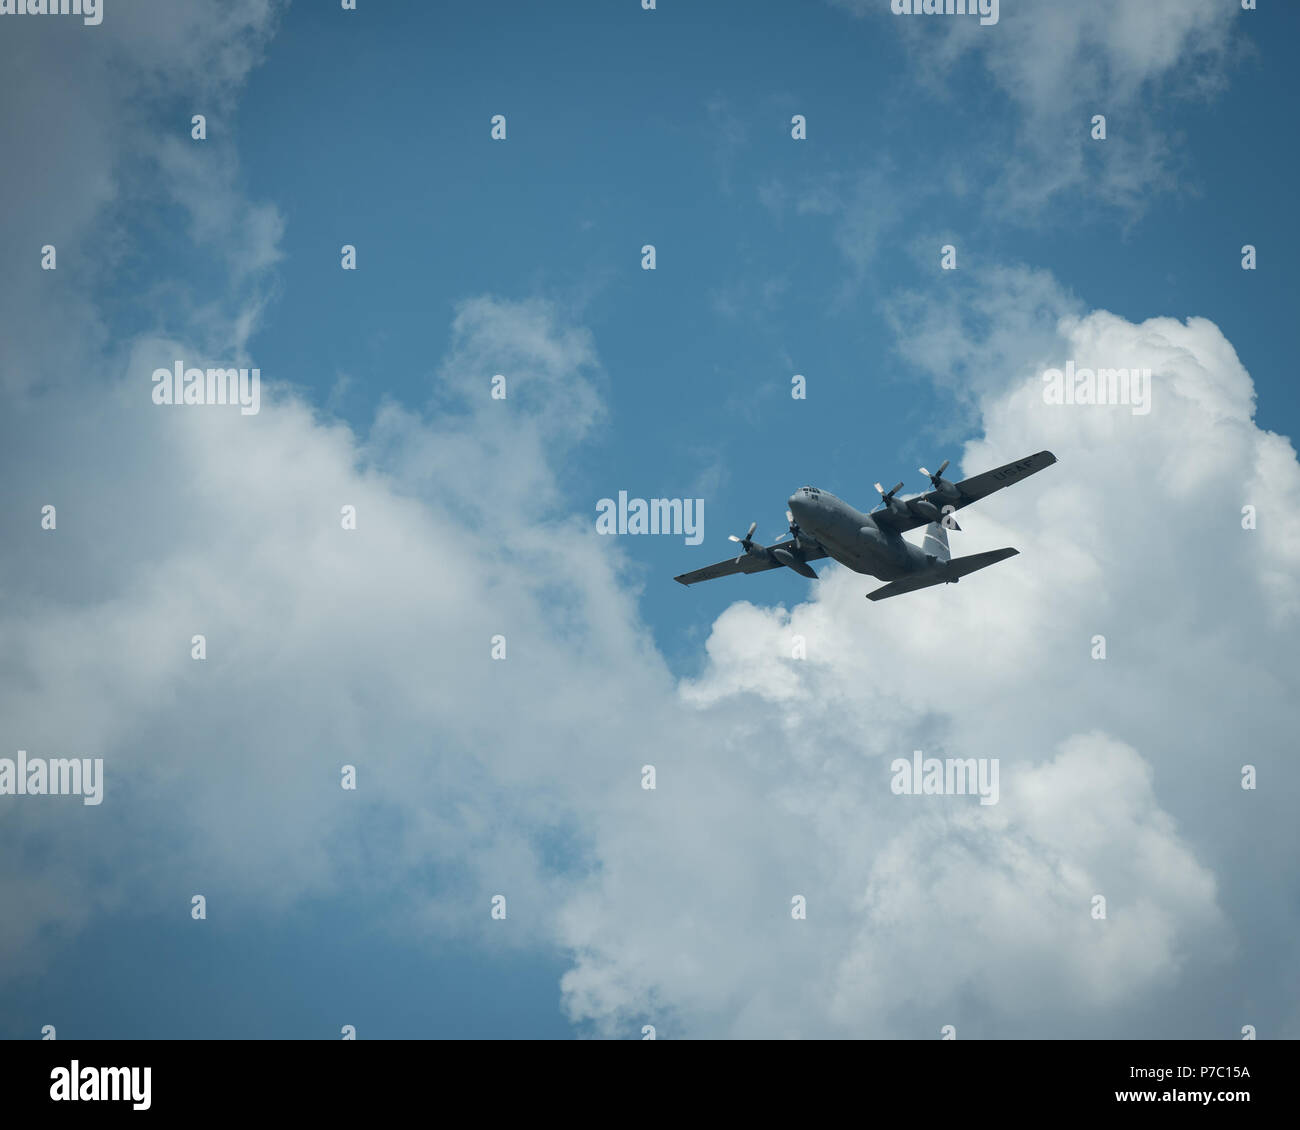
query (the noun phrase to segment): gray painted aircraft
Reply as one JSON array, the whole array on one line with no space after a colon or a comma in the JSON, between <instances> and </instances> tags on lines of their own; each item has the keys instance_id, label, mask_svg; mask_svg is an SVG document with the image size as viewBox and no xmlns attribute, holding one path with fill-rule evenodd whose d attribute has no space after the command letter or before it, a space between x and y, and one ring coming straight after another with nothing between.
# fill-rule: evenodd
<instances>
[{"instance_id":1,"label":"gray painted aircraft","mask_svg":"<svg viewBox=\"0 0 1300 1130\"><path fill-rule=\"evenodd\" d=\"M745 537L729 536L742 547L740 556L675 577L683 586L739 573L749 574L784 567L815 580L817 575L808 562L829 557L856 572L891 582L865 595L874 601L939 584L956 583L960 578L1019 553L1012 547L956 558L950 556L946 529L960 530L951 513L1023 479L1056 462L1052 452L1046 450L954 484L941 477L949 462L945 460L934 474L921 467L932 483L931 491L908 498L895 497L904 484L900 482L887 492L876 482L884 506L866 515L828 492L807 485L789 497L789 539L767 548L752 540L757 523L752 523ZM901 534L926 524L922 546L905 541Z\"/></svg>"}]
</instances>

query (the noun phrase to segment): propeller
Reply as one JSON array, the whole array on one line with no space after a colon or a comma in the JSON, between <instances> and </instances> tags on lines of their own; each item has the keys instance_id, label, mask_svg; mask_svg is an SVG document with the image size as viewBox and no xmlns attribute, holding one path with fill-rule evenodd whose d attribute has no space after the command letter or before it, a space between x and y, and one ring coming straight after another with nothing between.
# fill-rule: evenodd
<instances>
[{"instance_id":1,"label":"propeller","mask_svg":"<svg viewBox=\"0 0 1300 1130\"><path fill-rule=\"evenodd\" d=\"M745 536L728 535L729 540L742 546L742 552L735 560L738 565L749 553L788 567L806 577L817 580L817 574L803 559L797 545L797 541L799 529L791 513L786 511L791 533L796 538L795 544L783 543L773 549L766 548L752 540L758 523L752 522Z\"/></svg>"},{"instance_id":2,"label":"propeller","mask_svg":"<svg viewBox=\"0 0 1300 1130\"><path fill-rule=\"evenodd\" d=\"M879 482L875 483L875 488L880 494L882 501L890 512L902 516L908 514L908 506L901 500L897 500L894 496L898 490L904 485L901 481L887 492L883 488Z\"/></svg>"},{"instance_id":3,"label":"propeller","mask_svg":"<svg viewBox=\"0 0 1300 1130\"><path fill-rule=\"evenodd\" d=\"M737 564L743 559L745 555L753 550L754 546L752 538L757 526L757 521L751 523L749 529L744 537L738 537L735 535L728 535L728 540L741 544L743 551L736 559Z\"/></svg>"},{"instance_id":4,"label":"propeller","mask_svg":"<svg viewBox=\"0 0 1300 1130\"><path fill-rule=\"evenodd\" d=\"M949 465L949 460L945 459L940 465L937 471L932 473L924 467L919 468L920 472L930 479L933 489L948 496L955 497L957 493L953 484L942 478L943 473Z\"/></svg>"},{"instance_id":5,"label":"propeller","mask_svg":"<svg viewBox=\"0 0 1300 1130\"><path fill-rule=\"evenodd\" d=\"M941 499L951 500L954 504L960 502L960 493L954 484L942 477L950 461L945 459L940 465L936 472L931 472L924 467L919 468L920 472L929 478L935 493L939 495ZM951 512L952 507L944 506L945 515L941 520L947 528L960 531L960 527L952 517Z\"/></svg>"}]
</instances>

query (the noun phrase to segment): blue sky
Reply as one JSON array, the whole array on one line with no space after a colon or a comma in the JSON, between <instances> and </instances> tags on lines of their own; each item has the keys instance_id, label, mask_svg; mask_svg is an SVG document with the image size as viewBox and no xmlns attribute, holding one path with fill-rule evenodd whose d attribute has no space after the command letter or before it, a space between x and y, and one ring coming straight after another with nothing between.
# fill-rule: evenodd
<instances>
[{"instance_id":1,"label":"blue sky","mask_svg":"<svg viewBox=\"0 0 1300 1130\"><path fill-rule=\"evenodd\" d=\"M649 14L634 4L585 3L554 11L521 5L497 19L460 4L359 14L350 24L325 6L291 8L243 98L236 130L249 195L278 204L286 218L280 294L254 345L266 371L290 373L323 401L342 374L352 382L334 403L352 425L364 428L384 395L419 405L432 363L446 348L450 310L467 294L546 295L576 310L597 336L611 420L566 470L571 505L617 494L693 498L707 475L710 540L688 553L671 539L649 540L634 555L647 566L646 615L672 658L689 670L699 652L688 634L734 598L728 591L679 592L651 581L717 557L722 533L781 529L785 496L806 480L866 502L877 478L919 489L915 467L937 465L972 429L956 397L941 394L899 355L881 304L904 287L925 298L950 281L936 271L940 244L956 240L963 272L1009 263L1050 270L1081 302L1138 320L1163 314L1211 316L1238 347L1260 390L1260 423L1288 434L1295 430L1287 315L1297 295L1286 265L1296 239L1293 154L1272 140L1287 135L1293 96L1281 58L1298 16L1277 10L1252 14L1224 91L1211 99L1160 88L1125 110L1175 139L1177 176L1143 189L1138 209L1107 207L1082 182L1031 216L976 193L1017 141L1015 114L970 59L926 90L915 80L919 64L885 18L857 18L826 4L673 4ZM764 205L763 190L780 187L792 196L838 191L889 226L861 268L836 247L833 218ZM353 277L336 271L340 244L357 245L363 268ZM1253 240L1264 248L1256 275L1239 272L1240 246ZM799 599L801 581L763 579L773 599ZM797 371L813 382L807 402L791 401L788 380ZM499 111L508 117L508 142L492 143L486 122ZM640 246L652 241L659 252L656 274L640 271ZM808 117L808 141L790 140L792 114ZM955 173L970 181L961 197L944 183Z\"/></svg>"},{"instance_id":2,"label":"blue sky","mask_svg":"<svg viewBox=\"0 0 1300 1130\"><path fill-rule=\"evenodd\" d=\"M219 22L206 5L108 4L102 29L20 24L0 52L33 51L45 68L8 70L6 161L38 182L0 227L11 280L5 371L8 502L25 514L63 484L56 550L14 525L2 575L12 603L8 747L98 750L121 769L113 813L23 810L0 834L12 867L6 946L22 975L0 983L0 1034L142 1036L365 1036L637 1037L644 1021L675 1035L926 1035L951 1015L985 1035L1153 1035L1265 1016L1273 1034L1300 1034L1296 983L1269 989L1293 912L1275 907L1276 858L1243 893L1221 894L1259 845L1295 842L1275 806L1233 828L1151 723L1233 680L1266 689L1223 740L1278 760L1291 677L1270 660L1291 610L1267 596L1300 550L1284 506L1297 474L1264 433L1295 436L1295 48L1300 14L1292 5L1151 4L1152 19L1125 27L1121 6L1005 2L991 29L890 16L885 1L532 4L235 4ZM843 754L867 731L870 755L958 741L969 714L944 694L1038 623L1053 648L1104 623L1161 642L1155 665L1116 653L1121 690L1062 647L974 698L987 734L1078 806L1098 787L1077 764L1103 764L1141 803L1095 841L1057 845L1069 870L1106 875L1104 843L1169 836L1151 873L1187 899L1161 909L1150 970L1119 948L1077 958L1129 1003L972 993L962 972L930 1001L861 1006L893 959L870 944L887 861L921 835L950 850L961 828L834 817ZM967 449L981 460L1053 446L1062 465L967 527L1026 546L1014 577L939 620L934 603L848 630L837 659L797 695L746 656L797 622L846 626L863 611L785 571L684 589L670 578L726 556L729 532L776 540L790 491L813 482L869 510L876 480L920 490L919 465L960 464ZM1159 416L1160 434L1017 422L1015 387L1090 342L1146 344L1163 332L1189 415ZM273 400L245 432L169 431L129 407L143 372L171 349L258 365ZM796 890L810 858L845 908L807 952L756 942L752 893L769 879ZM655 752L701 778L645 841L603 783L612 757L637 767ZM705 499L705 537L590 537L597 500L619 494ZM336 557L304 516L316 482L325 508L362 496L393 539ZM1274 538L1260 558L1216 556L1259 478L1277 484ZM226 622L211 685L158 659L160 623L178 637ZM38 142L19 121L64 74L90 120ZM656 894L689 907L689 925L665 926L636 868L680 832L684 847ZM483 934L487 891L530 889L510 942ZM385 790L345 817L331 784L349 757ZM516 382L501 432L477 396L497 370ZM1072 970L1061 942L1019 957L1054 985ZM224 906L196 943L188 893L206 883ZM496 629L512 637L507 670L467 675ZM46 238L60 244L59 278L16 281ZM1247 588L1236 568L1259 570L1258 601L1238 615L1212 596ZM221 595L182 580L195 565L246 584ZM1195 974L1218 978L1228 1003L1182 1000ZM1079 617L1052 583L1106 589ZM942 922L916 915L915 934L947 963ZM1089 688L1061 718L1047 705L1069 686ZM738 981L701 989L722 954ZM1070 752L1083 733L1103 733L1092 761ZM1210 642L1215 658L1189 674L1181 658ZM189 141L189 114L207 113L209 141ZM772 971L807 961L784 997ZM1087 138L1092 113L1108 115L1108 140ZM940 246L957 246L959 271L939 270ZM89 879L87 843L114 877ZM1052 508L1077 508L1077 525L1048 523ZM1240 270L1242 244L1258 246L1259 269ZM642 244L657 246L657 270L640 270ZM808 399L790 399L792 374L808 377ZM856 822L894 830L861 844ZM989 858L1015 856L993 829ZM742 881L743 844L762 845Z\"/></svg>"}]
</instances>

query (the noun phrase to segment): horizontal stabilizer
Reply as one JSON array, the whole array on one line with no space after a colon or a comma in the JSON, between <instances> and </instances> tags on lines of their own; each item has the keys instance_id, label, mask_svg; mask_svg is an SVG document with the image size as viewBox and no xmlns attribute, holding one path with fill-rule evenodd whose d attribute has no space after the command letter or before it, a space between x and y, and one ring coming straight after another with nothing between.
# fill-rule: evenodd
<instances>
[{"instance_id":1,"label":"horizontal stabilizer","mask_svg":"<svg viewBox=\"0 0 1300 1130\"><path fill-rule=\"evenodd\" d=\"M961 557L927 571L920 572L883 586L865 595L869 600L876 601L931 586L954 582L961 577L994 564L1018 553L1015 548L1005 548Z\"/></svg>"}]
</instances>

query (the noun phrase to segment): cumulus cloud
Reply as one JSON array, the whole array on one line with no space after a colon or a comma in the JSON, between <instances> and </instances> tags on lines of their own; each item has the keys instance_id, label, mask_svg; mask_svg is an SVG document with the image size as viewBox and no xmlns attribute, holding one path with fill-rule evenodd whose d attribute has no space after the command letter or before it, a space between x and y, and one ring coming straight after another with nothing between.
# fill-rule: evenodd
<instances>
[{"instance_id":1,"label":"cumulus cloud","mask_svg":"<svg viewBox=\"0 0 1300 1130\"><path fill-rule=\"evenodd\" d=\"M1300 475L1290 443L1254 425L1252 383L1224 336L1206 319L1128 321L1101 310L1081 315L1063 294L1054 330L1019 338L998 311L1017 310L1025 279L1009 268L987 318L965 322L960 297L935 375L949 376L948 358L986 374L976 390L984 433L961 453L966 474L1048 446L1061 463L968 511L955 553L1016 545L1023 555L964 584L877 606L861 598L877 582L834 569L792 610L738 601L713 625L705 673L681 687L682 702L719 728L724 742L660 777L674 786L655 795L654 868L606 857L598 899L567 925L580 962L564 983L575 1015L607 1020L659 1000L673 1003L684 1031L717 1035L935 1035L944 1022L979 1035L1102 1035L1237 1031L1236 1015L1194 988L1210 971L1238 1002L1255 996L1250 983L1286 981L1269 941L1296 927L1268 894L1293 882L1284 800L1297 782L1284 750L1288 703L1296 690L1287 655L1296 606L1282 577L1297 574L1295 501ZM887 788L890 762L919 748L936 757L999 757L1005 796L995 808L956 798L896 797ZM1072 358L1080 365L1149 365L1155 382L1149 416L1125 406L1046 405L1035 367ZM1249 762L1273 781L1265 792L1242 791L1240 769ZM1241 505L1267 498L1258 530L1242 529ZM723 808L710 819L689 800L704 792ZM789 919L793 894L808 898L808 922ZM1107 899L1106 920L1089 915L1095 895ZM623 945L609 937L614 919L624 924ZM1097 636L1105 636L1106 659L1093 659ZM935 326L927 317L915 331L925 341ZM808 658L791 658L800 637ZM1255 468L1271 466L1267 488Z\"/></svg>"},{"instance_id":2,"label":"cumulus cloud","mask_svg":"<svg viewBox=\"0 0 1300 1130\"><path fill-rule=\"evenodd\" d=\"M1198 861L1154 796L1152 767L1132 748L1098 733L1070 737L1055 757L1014 775L1005 803L992 812L971 807L909 822L877 855L858 907L862 922L839 971L833 1014L844 1023L889 1003L901 1034L916 1014L941 1015L957 1001L974 999L999 1026L1014 1027L1031 1015L1046 1033L1062 1019L1121 1006L1132 994L1176 984L1191 952L1223 932L1213 875ZM1101 894L1111 915L1104 921L1082 912Z\"/></svg>"},{"instance_id":3,"label":"cumulus cloud","mask_svg":"<svg viewBox=\"0 0 1300 1130\"><path fill-rule=\"evenodd\" d=\"M668 1035L928 1035L941 1022L1001 1035L1159 1031L1150 1002L1214 969L1222 983L1247 974L1222 962L1232 943L1250 948L1255 899L1289 876L1280 732L1290 698L1275 577L1294 573L1296 464L1251 422L1249 381L1215 327L1203 321L1131 324L1103 312L1061 321L1058 354L1151 361L1159 374L1152 413L1047 406L1032 379L981 397L986 430L961 456L967 472L1049 445L1062 463L971 512L958 552L1015 543L1023 555L963 585L876 607L861 598L872 582L835 568L792 610L737 602L714 625L701 678L675 686L621 582L619 550L557 504L547 517L512 482L555 501L554 471L583 428L487 399L488 358L501 358L542 404L561 393L595 409L594 342L546 305L479 299L461 308L441 381L446 397L478 395L474 407L425 413L388 405L367 437L357 437L288 394L268 394L259 417L151 405L147 373L178 344L142 340L111 390L26 417L11 451L33 498L65 500L57 534L28 530L5 541L7 672L2 712L23 749L106 757L109 801L91 816L27 804L2 831L9 857L58 832L45 875L64 874L61 898L23 899L26 941L124 897L162 903L200 884L239 906L289 905L311 891L403 890L393 929L482 934L488 895L508 894L516 944L561 948L575 963L561 986L570 1015L609 1034L657 1021ZM890 793L888 764L912 752L1001 758L1004 797L997 807ZM1222 884L1244 861L1215 831L1246 799L1260 848L1250 883ZM1271 469L1259 531L1240 530L1236 506L1260 465ZM75 866L107 842L123 866L108 884ZM1243 795L1236 779L1243 760L1259 762L1269 788ZM1225 702L1249 702L1259 723L1249 747ZM363 785L354 803L336 785L341 764L357 764ZM1212 461L1191 485L1175 471L1189 449ZM483 528L461 521L466 496L487 500ZM209 659L189 659L190 633L207 634ZM509 659L490 661L489 638L507 635ZM358 530L340 529L341 504L357 506ZM1088 658L1094 633L1108 636L1108 659ZM658 789L640 789L641 765L657 766ZM1092 895L1108 897L1109 919L1090 918ZM808 899L808 921L789 918L794 894ZM790 659L793 636L806 638L808 659ZM1222 1022L1207 1000L1195 1020ZM1205 526L1219 529L1207 564Z\"/></svg>"}]
</instances>

